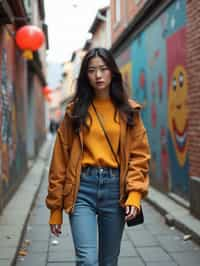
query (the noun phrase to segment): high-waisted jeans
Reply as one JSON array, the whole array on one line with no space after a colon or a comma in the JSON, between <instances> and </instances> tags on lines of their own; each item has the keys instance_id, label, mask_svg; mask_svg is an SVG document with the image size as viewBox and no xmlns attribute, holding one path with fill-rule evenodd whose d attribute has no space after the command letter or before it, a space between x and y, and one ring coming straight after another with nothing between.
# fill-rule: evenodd
<instances>
[{"instance_id":1,"label":"high-waisted jeans","mask_svg":"<svg viewBox=\"0 0 200 266\"><path fill-rule=\"evenodd\" d=\"M69 216L77 260L77 266L117 266L118 257L120 252L120 246L124 225L124 209L119 204L120 193L119 190L119 169L95 167L88 167L82 169L80 187L75 205L74 212ZM97 245L97 238L98 240L98 248Z\"/></svg>"}]
</instances>

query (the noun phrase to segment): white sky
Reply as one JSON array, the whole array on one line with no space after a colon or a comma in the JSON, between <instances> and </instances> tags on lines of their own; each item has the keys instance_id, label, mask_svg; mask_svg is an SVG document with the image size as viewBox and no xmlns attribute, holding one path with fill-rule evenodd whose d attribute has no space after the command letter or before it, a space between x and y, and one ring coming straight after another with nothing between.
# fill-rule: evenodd
<instances>
[{"instance_id":1,"label":"white sky","mask_svg":"<svg viewBox=\"0 0 200 266\"><path fill-rule=\"evenodd\" d=\"M89 37L88 31L96 15L97 10L109 4L111 0L49 0L45 0L45 10L46 16L45 20L48 25L49 40L49 44L50 48L47 54L48 54L47 60L52 62L56 62L61 63L65 61L70 59L73 51L77 49L82 48L85 42Z\"/></svg>"}]
</instances>

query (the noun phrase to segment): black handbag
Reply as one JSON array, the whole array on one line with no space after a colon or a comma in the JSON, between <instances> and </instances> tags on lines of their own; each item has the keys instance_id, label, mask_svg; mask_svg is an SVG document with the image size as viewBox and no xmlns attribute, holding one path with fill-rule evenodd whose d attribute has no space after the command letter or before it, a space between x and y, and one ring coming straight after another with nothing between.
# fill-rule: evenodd
<instances>
[{"instance_id":1,"label":"black handbag","mask_svg":"<svg viewBox=\"0 0 200 266\"><path fill-rule=\"evenodd\" d=\"M144 223L144 217L143 213L142 206L140 206L140 210L134 218L128 221L127 220L127 225L128 227L133 226L134 226Z\"/></svg>"},{"instance_id":2,"label":"black handbag","mask_svg":"<svg viewBox=\"0 0 200 266\"><path fill-rule=\"evenodd\" d=\"M100 125L103 131L110 148L113 154L118 165L119 167L120 165L120 163L118 159L116 154L115 153L109 138L107 134L103 125L103 123L93 103L92 102L92 106L94 110ZM126 222L128 227L133 226L134 226L144 223L144 218L142 206L140 206L140 210L141 211L137 212L136 216L132 219Z\"/></svg>"}]
</instances>

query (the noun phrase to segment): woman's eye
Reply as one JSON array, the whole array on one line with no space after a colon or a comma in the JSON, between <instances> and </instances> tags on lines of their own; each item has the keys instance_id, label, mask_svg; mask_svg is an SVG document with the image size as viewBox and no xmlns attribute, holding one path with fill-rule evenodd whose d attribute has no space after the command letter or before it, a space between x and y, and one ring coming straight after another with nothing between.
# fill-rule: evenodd
<instances>
[{"instance_id":1,"label":"woman's eye","mask_svg":"<svg viewBox=\"0 0 200 266\"><path fill-rule=\"evenodd\" d=\"M93 73L94 71L94 69L90 69L89 68L88 73Z\"/></svg>"}]
</instances>

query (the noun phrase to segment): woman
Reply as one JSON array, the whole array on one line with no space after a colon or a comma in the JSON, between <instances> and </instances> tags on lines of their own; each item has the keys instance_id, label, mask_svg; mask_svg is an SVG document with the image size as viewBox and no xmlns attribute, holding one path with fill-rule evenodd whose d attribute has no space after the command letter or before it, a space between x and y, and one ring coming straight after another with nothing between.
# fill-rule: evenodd
<instances>
[{"instance_id":1,"label":"woman","mask_svg":"<svg viewBox=\"0 0 200 266\"><path fill-rule=\"evenodd\" d=\"M46 200L47 207L51 210L50 221L51 232L57 236L61 233L62 215L62 210L69 214L71 228L77 259L77 266L86 265L116 266L120 250L120 245L125 222L134 218L140 210L141 199L146 195L149 183L148 172L150 153L146 132L139 114L140 105L127 97L119 70L110 52L103 48L93 48L86 54L82 62L75 95L73 100L67 108L64 119L58 130L49 175L49 181L48 194Z\"/></svg>"}]
</instances>

